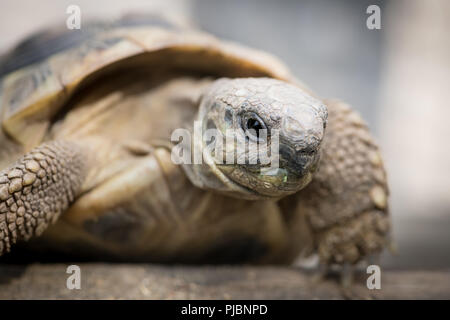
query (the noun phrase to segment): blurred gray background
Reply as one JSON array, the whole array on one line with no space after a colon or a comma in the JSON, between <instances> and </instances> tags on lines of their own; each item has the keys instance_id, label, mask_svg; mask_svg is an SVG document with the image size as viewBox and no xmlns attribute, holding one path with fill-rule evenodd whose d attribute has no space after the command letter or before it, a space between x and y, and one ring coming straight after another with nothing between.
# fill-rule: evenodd
<instances>
[{"instance_id":1,"label":"blurred gray background","mask_svg":"<svg viewBox=\"0 0 450 320\"><path fill-rule=\"evenodd\" d=\"M246 1L233 0L223 1L197 0L167 1L163 0L89 1L61 0L33 1L0 1L0 52L6 50L23 37L43 27L60 23L65 29L66 9L71 3L80 6L83 20L98 17L117 17L126 12L158 11L188 18L197 26L218 36L271 52L280 58L292 69L293 73L321 96L341 98L358 110L368 122L381 146L388 172L391 189L391 204L394 230L393 235L398 251L397 255L384 254L384 266L399 269L428 269L450 267L450 152L449 148L450 88L450 0L404 0L388 1L368 0ZM366 7L376 3L381 9L381 30L369 30L366 26Z\"/></svg>"}]
</instances>

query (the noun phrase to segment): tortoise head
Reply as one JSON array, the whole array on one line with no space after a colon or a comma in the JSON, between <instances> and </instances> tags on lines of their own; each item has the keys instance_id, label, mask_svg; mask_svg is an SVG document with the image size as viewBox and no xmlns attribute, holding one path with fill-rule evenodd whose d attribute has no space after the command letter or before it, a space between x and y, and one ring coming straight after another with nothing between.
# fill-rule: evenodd
<instances>
[{"instance_id":1,"label":"tortoise head","mask_svg":"<svg viewBox=\"0 0 450 320\"><path fill-rule=\"evenodd\" d=\"M223 78L215 81L202 96L197 118L202 134L194 134L194 149L202 154L203 163L187 166L187 173L193 183L200 187L221 191L238 197L251 199L268 198L277 198L294 193L305 187L312 180L312 175L318 166L321 142L323 138L327 119L327 110L324 104L297 87L282 81L266 78L245 78L231 79Z\"/></svg>"}]
</instances>

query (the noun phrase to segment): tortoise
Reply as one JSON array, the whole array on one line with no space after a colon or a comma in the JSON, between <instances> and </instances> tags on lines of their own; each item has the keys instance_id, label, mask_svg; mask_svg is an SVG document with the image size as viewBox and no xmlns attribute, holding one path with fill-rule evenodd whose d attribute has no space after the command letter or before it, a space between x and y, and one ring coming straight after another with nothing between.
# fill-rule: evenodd
<instances>
[{"instance_id":1,"label":"tortoise","mask_svg":"<svg viewBox=\"0 0 450 320\"><path fill-rule=\"evenodd\" d=\"M299 257L318 256L322 265L352 265L382 251L389 239L390 227L387 180L380 152L366 124L355 110L341 100L320 98L296 78L283 63L270 54L217 38L205 32L163 21L123 19L113 22L92 24L80 30L46 30L24 41L3 58L0 69L1 84L0 95L0 255L10 251L13 244L33 252L63 254L96 259L169 263L290 263ZM269 153L277 157L277 167L255 158L255 149L247 148L241 153L248 162L220 162L216 156L235 151L239 142L250 142L266 151L273 145L279 145ZM231 128L237 139L225 142L228 149L216 152L210 145L203 135L195 135L196 128L224 133ZM200 161L182 161L189 148L200 155ZM178 130L192 134L192 140L177 134Z\"/></svg>"}]
</instances>

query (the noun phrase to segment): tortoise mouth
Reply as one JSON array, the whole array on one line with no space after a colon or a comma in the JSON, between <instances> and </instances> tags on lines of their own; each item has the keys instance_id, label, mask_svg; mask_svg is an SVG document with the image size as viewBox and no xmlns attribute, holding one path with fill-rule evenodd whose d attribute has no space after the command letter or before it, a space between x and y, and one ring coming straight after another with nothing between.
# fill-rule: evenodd
<instances>
[{"instance_id":1,"label":"tortoise mouth","mask_svg":"<svg viewBox=\"0 0 450 320\"><path fill-rule=\"evenodd\" d=\"M286 195L287 194L278 195L280 194L270 193L261 193L254 190L237 181L233 180L229 178L230 182L236 186L239 191L236 195L237 198L243 198L249 200L273 199L278 199Z\"/></svg>"},{"instance_id":2,"label":"tortoise mouth","mask_svg":"<svg viewBox=\"0 0 450 320\"><path fill-rule=\"evenodd\" d=\"M278 199L287 195L297 192L302 183L302 179L295 179L295 181L287 181L286 175L287 171L279 168L272 172L264 171L265 168L256 171L254 170L248 171L245 166L240 166L221 164L216 164L217 167L229 181L229 182L245 192L251 194L259 199L263 198L270 199Z\"/></svg>"}]
</instances>

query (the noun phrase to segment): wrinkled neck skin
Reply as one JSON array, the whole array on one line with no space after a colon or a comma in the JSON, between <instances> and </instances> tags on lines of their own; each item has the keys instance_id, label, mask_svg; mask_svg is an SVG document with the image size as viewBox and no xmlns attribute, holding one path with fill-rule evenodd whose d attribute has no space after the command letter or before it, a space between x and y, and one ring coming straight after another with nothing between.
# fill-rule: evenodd
<instances>
[{"instance_id":1,"label":"wrinkled neck skin","mask_svg":"<svg viewBox=\"0 0 450 320\"><path fill-rule=\"evenodd\" d=\"M201 156L201 164L183 164L181 165L185 173L191 182L197 187L205 190L209 190L213 191L236 198L250 200L258 200L267 198L259 195L251 190L241 186L232 181L222 172L218 168L210 153L204 147L202 137L194 134L193 125L191 124L185 126L190 132L192 137L191 144L191 150L192 154L196 153ZM200 107L195 121L203 121L202 107Z\"/></svg>"}]
</instances>

